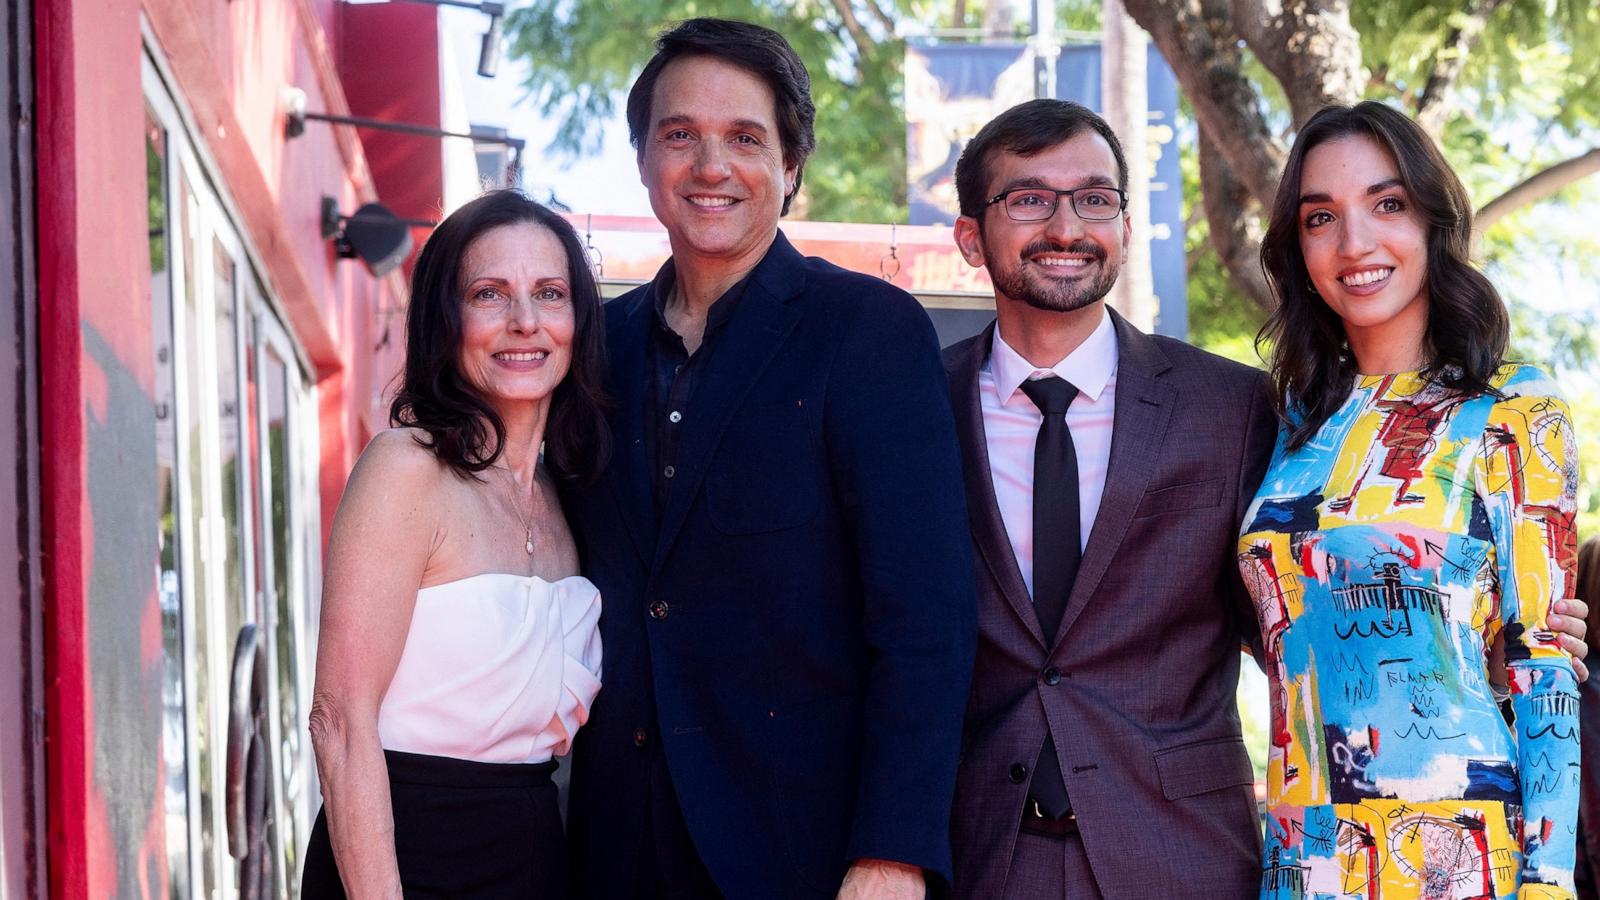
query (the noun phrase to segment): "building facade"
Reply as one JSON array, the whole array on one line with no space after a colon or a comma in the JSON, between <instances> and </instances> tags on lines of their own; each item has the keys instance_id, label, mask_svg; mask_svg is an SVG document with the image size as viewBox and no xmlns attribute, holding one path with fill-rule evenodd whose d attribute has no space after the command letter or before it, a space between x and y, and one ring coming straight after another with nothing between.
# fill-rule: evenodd
<instances>
[{"instance_id":1,"label":"building facade","mask_svg":"<svg viewBox=\"0 0 1600 900\"><path fill-rule=\"evenodd\" d=\"M404 267L380 277L337 252L323 221L380 199L403 217L438 218L451 162L439 140L312 121L294 138L284 126L289 107L439 127L446 118L436 9L403 3L360 6L325 0L30 0L11 6L0 83L16 112L6 125L9 164L0 182L9 215L0 226L0 295L13 315L0 328L0 411L14 438L0 443L4 540L18 547L18 573L0 607L0 898L291 897L318 793L304 725L310 695L321 544L347 472L372 432L385 427L387 388L403 353Z\"/></svg>"}]
</instances>

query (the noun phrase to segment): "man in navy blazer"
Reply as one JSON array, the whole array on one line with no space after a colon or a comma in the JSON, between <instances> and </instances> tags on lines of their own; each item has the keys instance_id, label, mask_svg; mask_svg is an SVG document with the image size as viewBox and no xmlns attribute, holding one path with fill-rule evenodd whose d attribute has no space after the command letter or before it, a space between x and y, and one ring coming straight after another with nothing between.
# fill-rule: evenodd
<instances>
[{"instance_id":1,"label":"man in navy blazer","mask_svg":"<svg viewBox=\"0 0 1600 900\"><path fill-rule=\"evenodd\" d=\"M608 304L606 323L615 454L602 480L565 497L589 574L602 591L606 681L574 749L568 832L579 890L590 897L914 897L950 876L949 818L975 640L974 580L954 426L934 330L915 299L887 284L799 254L777 229L814 143L808 73L781 35L753 25L701 18L666 32L630 94L627 114L641 174L674 254L653 281Z\"/></svg>"}]
</instances>

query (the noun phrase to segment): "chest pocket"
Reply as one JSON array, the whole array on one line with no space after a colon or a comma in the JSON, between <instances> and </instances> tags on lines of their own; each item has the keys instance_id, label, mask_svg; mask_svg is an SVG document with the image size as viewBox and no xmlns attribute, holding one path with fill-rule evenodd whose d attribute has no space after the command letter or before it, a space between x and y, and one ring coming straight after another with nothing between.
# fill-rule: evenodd
<instances>
[{"instance_id":1,"label":"chest pocket","mask_svg":"<svg viewBox=\"0 0 1600 900\"><path fill-rule=\"evenodd\" d=\"M821 451L805 400L758 404L733 416L706 474L706 501L712 525L724 534L757 534L799 527L816 519L822 487Z\"/></svg>"},{"instance_id":2,"label":"chest pocket","mask_svg":"<svg viewBox=\"0 0 1600 900\"><path fill-rule=\"evenodd\" d=\"M1188 509L1215 507L1221 501L1226 479L1222 477L1170 486L1146 492L1139 504L1133 518L1141 518L1175 512Z\"/></svg>"}]
</instances>

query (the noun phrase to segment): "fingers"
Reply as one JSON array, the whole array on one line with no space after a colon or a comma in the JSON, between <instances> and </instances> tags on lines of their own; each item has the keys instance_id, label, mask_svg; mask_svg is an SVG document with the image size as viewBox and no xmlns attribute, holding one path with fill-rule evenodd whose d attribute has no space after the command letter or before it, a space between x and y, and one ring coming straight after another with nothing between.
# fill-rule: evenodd
<instances>
[{"instance_id":1,"label":"fingers","mask_svg":"<svg viewBox=\"0 0 1600 900\"><path fill-rule=\"evenodd\" d=\"M1564 631L1581 640L1586 639L1587 625L1587 618L1589 614L1588 604L1582 600L1576 598L1556 600L1553 611L1565 619L1570 619L1573 624L1571 628L1550 625L1554 629Z\"/></svg>"}]
</instances>

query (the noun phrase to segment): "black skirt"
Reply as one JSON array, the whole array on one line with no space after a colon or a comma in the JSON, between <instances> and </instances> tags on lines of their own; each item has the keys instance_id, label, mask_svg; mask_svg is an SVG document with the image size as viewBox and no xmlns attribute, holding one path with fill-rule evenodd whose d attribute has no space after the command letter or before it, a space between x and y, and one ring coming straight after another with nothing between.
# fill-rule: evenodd
<instances>
[{"instance_id":1,"label":"black skirt","mask_svg":"<svg viewBox=\"0 0 1600 900\"><path fill-rule=\"evenodd\" d=\"M566 898L566 853L555 784L550 780L557 762L530 764L494 764L386 750L399 874L406 898ZM301 896L307 900L345 897L329 837L325 810L318 814L306 853Z\"/></svg>"}]
</instances>

